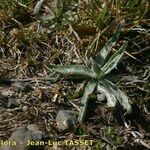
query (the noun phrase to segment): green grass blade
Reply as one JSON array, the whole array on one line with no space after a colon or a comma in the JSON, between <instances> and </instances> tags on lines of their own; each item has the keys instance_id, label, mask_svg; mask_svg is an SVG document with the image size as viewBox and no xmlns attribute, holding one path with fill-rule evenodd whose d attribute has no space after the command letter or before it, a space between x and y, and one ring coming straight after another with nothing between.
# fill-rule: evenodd
<instances>
[{"instance_id":1,"label":"green grass blade","mask_svg":"<svg viewBox=\"0 0 150 150\"><path fill-rule=\"evenodd\" d=\"M53 70L62 74L69 74L80 75L89 77L94 78L96 77L94 76L96 76L94 72L91 71L88 67L81 65L65 65L67 66L59 65L48 65L48 69L49 68Z\"/></svg>"},{"instance_id":2,"label":"green grass blade","mask_svg":"<svg viewBox=\"0 0 150 150\"><path fill-rule=\"evenodd\" d=\"M78 120L79 122L83 122L84 121L87 110L89 96L94 90L96 86L96 83L94 82L88 82L85 88L81 102L81 104Z\"/></svg>"},{"instance_id":3,"label":"green grass blade","mask_svg":"<svg viewBox=\"0 0 150 150\"><path fill-rule=\"evenodd\" d=\"M106 58L111 51L112 49L115 45L117 40L118 40L120 33L120 27L119 25L116 29L114 36L108 40L104 46L100 51L97 56L96 61L100 66L103 66L104 63Z\"/></svg>"},{"instance_id":4,"label":"green grass blade","mask_svg":"<svg viewBox=\"0 0 150 150\"><path fill-rule=\"evenodd\" d=\"M108 74L112 69L113 71L114 67L115 69L119 61L122 57L126 48L126 44L123 44L119 50L112 55L108 61L101 69L105 74Z\"/></svg>"}]
</instances>

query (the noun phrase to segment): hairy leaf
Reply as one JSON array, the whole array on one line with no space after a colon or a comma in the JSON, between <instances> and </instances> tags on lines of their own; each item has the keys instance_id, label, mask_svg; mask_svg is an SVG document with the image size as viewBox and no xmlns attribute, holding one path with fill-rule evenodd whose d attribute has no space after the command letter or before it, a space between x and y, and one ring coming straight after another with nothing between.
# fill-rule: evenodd
<instances>
[{"instance_id":1,"label":"hairy leaf","mask_svg":"<svg viewBox=\"0 0 150 150\"><path fill-rule=\"evenodd\" d=\"M99 84L98 85L97 89L100 93L105 95L107 99L107 106L110 107L115 107L116 105L117 100L114 94L110 89L106 88L105 84L104 86Z\"/></svg>"},{"instance_id":2,"label":"hairy leaf","mask_svg":"<svg viewBox=\"0 0 150 150\"><path fill-rule=\"evenodd\" d=\"M101 69L105 74L108 74L112 69L113 71L114 67L115 69L119 61L122 57L126 48L126 46L124 43L119 50L112 55L108 61Z\"/></svg>"},{"instance_id":3,"label":"hairy leaf","mask_svg":"<svg viewBox=\"0 0 150 150\"><path fill-rule=\"evenodd\" d=\"M78 120L80 121L78 122L83 122L85 118L85 115L87 111L87 108L89 96L94 90L96 86L96 83L94 82L88 82L85 88L81 102L81 104Z\"/></svg>"},{"instance_id":4,"label":"hairy leaf","mask_svg":"<svg viewBox=\"0 0 150 150\"><path fill-rule=\"evenodd\" d=\"M102 85L105 89L106 90L110 93L113 94L117 101L122 105L124 109L126 109L129 114L132 110L131 106L128 100L128 98L125 93L120 90L117 86L110 81L106 79L104 80L99 81L100 85ZM112 104L114 101L114 99L112 99Z\"/></svg>"},{"instance_id":5,"label":"hairy leaf","mask_svg":"<svg viewBox=\"0 0 150 150\"><path fill-rule=\"evenodd\" d=\"M48 65L49 68L57 72L64 74L69 74L80 75L89 77L94 78L96 77L94 76L96 76L94 72L91 71L88 67L81 65L65 65L67 66L59 65Z\"/></svg>"},{"instance_id":6,"label":"hairy leaf","mask_svg":"<svg viewBox=\"0 0 150 150\"><path fill-rule=\"evenodd\" d=\"M110 39L108 40L104 46L100 51L97 56L96 61L100 66L103 66L104 63L106 58L111 51L112 49L115 45L118 38L120 34L120 28L119 25L116 29L114 36Z\"/></svg>"},{"instance_id":7,"label":"hairy leaf","mask_svg":"<svg viewBox=\"0 0 150 150\"><path fill-rule=\"evenodd\" d=\"M101 71L101 69L97 63L98 62L94 62L96 61L92 58L91 59L91 69L96 75L96 79L100 79L105 75L103 71Z\"/></svg>"}]
</instances>

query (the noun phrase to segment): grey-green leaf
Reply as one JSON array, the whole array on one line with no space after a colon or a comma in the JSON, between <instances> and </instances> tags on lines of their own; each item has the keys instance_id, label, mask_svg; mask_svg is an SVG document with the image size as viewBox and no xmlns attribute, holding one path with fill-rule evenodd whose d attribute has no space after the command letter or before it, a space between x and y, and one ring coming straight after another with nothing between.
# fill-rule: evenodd
<instances>
[{"instance_id":1,"label":"grey-green leaf","mask_svg":"<svg viewBox=\"0 0 150 150\"><path fill-rule=\"evenodd\" d=\"M94 82L88 82L85 88L81 102L81 104L78 120L79 122L83 122L84 121L87 110L87 108L89 96L94 90L96 86L96 83Z\"/></svg>"},{"instance_id":2,"label":"grey-green leaf","mask_svg":"<svg viewBox=\"0 0 150 150\"><path fill-rule=\"evenodd\" d=\"M104 46L100 51L97 56L96 61L100 66L103 66L104 63L106 58L111 51L112 49L115 45L117 40L118 40L120 33L120 28L119 25L116 29L114 36L108 40Z\"/></svg>"},{"instance_id":3,"label":"grey-green leaf","mask_svg":"<svg viewBox=\"0 0 150 150\"><path fill-rule=\"evenodd\" d=\"M49 68L53 70L62 74L69 74L80 75L89 77L94 78L96 77L94 76L96 76L94 72L91 71L88 67L81 65L65 65L67 66L59 65L48 65Z\"/></svg>"},{"instance_id":4,"label":"grey-green leaf","mask_svg":"<svg viewBox=\"0 0 150 150\"><path fill-rule=\"evenodd\" d=\"M97 92L101 92L100 93L105 95L107 99L107 106L110 107L115 107L116 105L117 100L113 92L111 91L113 90L108 89L105 85L104 83L104 85L98 84L97 90L99 91Z\"/></svg>"},{"instance_id":5,"label":"grey-green leaf","mask_svg":"<svg viewBox=\"0 0 150 150\"><path fill-rule=\"evenodd\" d=\"M90 60L91 58L91 69L96 75L96 79L98 79L99 80L100 79L104 77L102 76L106 75L104 73L101 69L97 63L96 61L95 63L95 61L91 56Z\"/></svg>"},{"instance_id":6,"label":"grey-green leaf","mask_svg":"<svg viewBox=\"0 0 150 150\"><path fill-rule=\"evenodd\" d=\"M107 91L110 91L108 92L114 95L114 96L117 100L123 107L123 108L127 110L127 111L129 114L132 110L132 108L129 102L128 98L124 92L120 90L117 86L110 81L106 79L104 80L99 81L100 85L104 86Z\"/></svg>"},{"instance_id":7,"label":"grey-green leaf","mask_svg":"<svg viewBox=\"0 0 150 150\"><path fill-rule=\"evenodd\" d=\"M117 65L119 61L122 57L126 48L126 44L123 44L120 49L113 54L108 61L101 69L105 74L105 75L109 73L109 72L115 68L116 68Z\"/></svg>"}]
</instances>

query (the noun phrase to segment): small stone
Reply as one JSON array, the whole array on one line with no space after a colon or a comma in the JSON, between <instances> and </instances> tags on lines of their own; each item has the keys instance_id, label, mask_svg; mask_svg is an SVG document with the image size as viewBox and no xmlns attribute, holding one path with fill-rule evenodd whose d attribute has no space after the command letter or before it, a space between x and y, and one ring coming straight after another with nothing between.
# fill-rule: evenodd
<instances>
[{"instance_id":1,"label":"small stone","mask_svg":"<svg viewBox=\"0 0 150 150\"><path fill-rule=\"evenodd\" d=\"M8 101L8 108L14 108L19 106L19 105L16 101L15 99L11 98L9 98Z\"/></svg>"},{"instance_id":2,"label":"small stone","mask_svg":"<svg viewBox=\"0 0 150 150\"><path fill-rule=\"evenodd\" d=\"M22 93L18 93L18 98L21 98L22 97Z\"/></svg>"},{"instance_id":3,"label":"small stone","mask_svg":"<svg viewBox=\"0 0 150 150\"><path fill-rule=\"evenodd\" d=\"M4 95L1 93L0 94L0 107L7 107L8 101L8 97Z\"/></svg>"},{"instance_id":4,"label":"small stone","mask_svg":"<svg viewBox=\"0 0 150 150\"><path fill-rule=\"evenodd\" d=\"M33 86L32 88L31 84L27 83L23 83L17 82L14 84L13 85L18 88L18 90L22 91L23 92L29 92L33 90Z\"/></svg>"},{"instance_id":5,"label":"small stone","mask_svg":"<svg viewBox=\"0 0 150 150\"><path fill-rule=\"evenodd\" d=\"M57 115L56 118L56 122L58 127L60 131L69 130L75 127L77 122L77 118L75 114L75 112L66 110L60 110Z\"/></svg>"},{"instance_id":6,"label":"small stone","mask_svg":"<svg viewBox=\"0 0 150 150\"><path fill-rule=\"evenodd\" d=\"M25 112L29 109L28 108L27 106L23 106L22 109L23 112Z\"/></svg>"},{"instance_id":7,"label":"small stone","mask_svg":"<svg viewBox=\"0 0 150 150\"><path fill-rule=\"evenodd\" d=\"M101 102L102 102L106 100L106 98L105 94L97 94L97 100Z\"/></svg>"}]
</instances>

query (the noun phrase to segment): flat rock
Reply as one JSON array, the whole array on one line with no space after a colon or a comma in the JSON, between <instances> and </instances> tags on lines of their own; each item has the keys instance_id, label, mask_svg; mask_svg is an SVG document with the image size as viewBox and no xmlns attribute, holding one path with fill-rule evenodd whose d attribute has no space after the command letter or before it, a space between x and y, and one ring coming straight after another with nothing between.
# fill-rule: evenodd
<instances>
[{"instance_id":1,"label":"flat rock","mask_svg":"<svg viewBox=\"0 0 150 150\"><path fill-rule=\"evenodd\" d=\"M0 148L0 150L27 150L29 149L29 145L27 145L27 141L32 141L30 140L37 141L39 140L40 141L42 137L42 133L35 124L30 124L26 127L20 128L13 132L10 138L7 140L5 141L11 141L15 143L16 144L10 145L4 145L6 146L2 145Z\"/></svg>"},{"instance_id":2,"label":"flat rock","mask_svg":"<svg viewBox=\"0 0 150 150\"><path fill-rule=\"evenodd\" d=\"M30 132L31 131L29 131L25 128L21 128L13 132L11 136L7 141L10 141L15 142L15 145L5 145L7 146L2 145L0 148L0 150L26 150L30 147L27 145L27 140L32 140L32 136Z\"/></svg>"},{"instance_id":3,"label":"flat rock","mask_svg":"<svg viewBox=\"0 0 150 150\"><path fill-rule=\"evenodd\" d=\"M42 139L42 131L39 130L37 125L33 124L29 124L27 127L27 129L31 132L32 138L32 140L37 141Z\"/></svg>"}]
</instances>

